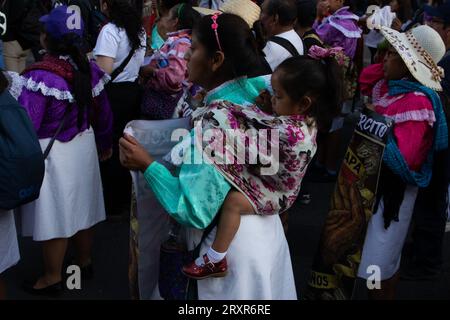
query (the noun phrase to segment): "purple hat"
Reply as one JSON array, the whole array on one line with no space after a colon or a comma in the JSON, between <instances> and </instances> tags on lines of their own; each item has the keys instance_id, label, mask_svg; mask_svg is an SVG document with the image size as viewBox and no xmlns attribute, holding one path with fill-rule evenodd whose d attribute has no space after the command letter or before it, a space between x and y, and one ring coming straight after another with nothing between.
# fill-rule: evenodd
<instances>
[{"instance_id":1,"label":"purple hat","mask_svg":"<svg viewBox=\"0 0 450 320\"><path fill-rule=\"evenodd\" d=\"M55 8L48 14L41 17L39 20L44 26L46 32L55 39L61 39L64 35L72 33L83 36L84 25L81 16L79 9L77 10L73 8L79 8L75 6L68 7L63 5Z\"/></svg>"}]
</instances>

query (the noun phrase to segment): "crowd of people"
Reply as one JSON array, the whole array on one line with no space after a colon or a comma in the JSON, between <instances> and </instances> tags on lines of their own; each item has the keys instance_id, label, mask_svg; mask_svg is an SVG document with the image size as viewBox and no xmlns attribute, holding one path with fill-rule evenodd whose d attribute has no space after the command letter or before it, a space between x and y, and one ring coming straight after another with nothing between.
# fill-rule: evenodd
<instances>
[{"instance_id":1,"label":"crowd of people","mask_svg":"<svg viewBox=\"0 0 450 320\"><path fill-rule=\"evenodd\" d=\"M180 267L178 276L194 279L197 299L300 299L304 296L296 289L290 251L286 238L289 215L295 200L307 204L312 200L304 181L333 182L337 180L344 118L361 104L394 122L382 162L374 214L367 227L358 276L367 279L367 266L378 265L381 271L381 290L369 290L370 299L395 299L402 252L411 224L413 228L412 268L405 274L412 278L437 276L441 267L443 243L448 215L449 169L447 121L450 109L450 0L422 1L414 0L372 1L317 0L214 0L210 1L166 0L151 1L135 0L0 0L0 49L0 106L25 110L34 139L41 146L45 165L39 197L15 207L7 206L3 192L0 198L0 299L7 297L2 273L20 262L17 230L41 244L45 272L36 279L26 279L21 287L30 294L55 296L64 290L63 270L68 263L78 265L84 277L93 277L92 250L95 225L111 216L129 214L136 197L130 171L141 173L146 184L165 212L163 218L173 234L184 230L183 245L170 243L171 238L140 234L154 240L156 246L171 246L177 250L198 249L194 258ZM132 120L163 121L188 118L191 129L162 162L125 128ZM253 145L247 136L237 145L248 151L242 164L227 160L241 157L237 149L224 147L220 136L230 130L276 132L277 152L262 154L261 145ZM159 252L149 257L154 260L150 293L131 289L133 298L162 298L158 286ZM2 127L0 148L12 153L19 147ZM67 262L66 253L69 241L74 243L75 257ZM198 139L197 132L215 131L207 141ZM267 164L277 162L277 171L266 175ZM130 263L130 275L147 272ZM209 159L200 163L191 160L197 157ZM130 246L130 256L138 249Z\"/></svg>"}]
</instances>

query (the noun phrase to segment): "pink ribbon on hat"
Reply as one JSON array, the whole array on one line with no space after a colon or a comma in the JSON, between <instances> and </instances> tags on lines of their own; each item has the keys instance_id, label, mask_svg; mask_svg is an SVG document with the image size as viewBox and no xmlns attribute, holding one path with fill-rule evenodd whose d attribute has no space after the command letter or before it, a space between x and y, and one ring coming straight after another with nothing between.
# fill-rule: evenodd
<instances>
[{"instance_id":1,"label":"pink ribbon on hat","mask_svg":"<svg viewBox=\"0 0 450 320\"><path fill-rule=\"evenodd\" d=\"M344 60L345 56L343 50L345 50L341 47L323 48L319 46L315 45L314 45L309 49L308 56L316 60L320 60L331 57L337 58L336 59L339 65L343 65L345 62Z\"/></svg>"}]
</instances>

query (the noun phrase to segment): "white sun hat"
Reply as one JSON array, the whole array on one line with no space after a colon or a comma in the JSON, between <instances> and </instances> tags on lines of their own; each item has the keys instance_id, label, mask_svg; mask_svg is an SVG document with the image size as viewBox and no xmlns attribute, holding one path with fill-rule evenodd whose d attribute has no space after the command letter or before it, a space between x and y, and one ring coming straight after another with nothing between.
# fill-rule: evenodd
<instances>
[{"instance_id":1,"label":"white sun hat","mask_svg":"<svg viewBox=\"0 0 450 320\"><path fill-rule=\"evenodd\" d=\"M381 27L380 31L387 40L399 54L413 76L420 83L427 87L437 91L442 91L441 81L444 76L444 70L436 64L443 58L446 51L444 43L441 37L435 30L430 27L425 25L421 25L404 33L399 32L387 27Z\"/></svg>"}]
</instances>

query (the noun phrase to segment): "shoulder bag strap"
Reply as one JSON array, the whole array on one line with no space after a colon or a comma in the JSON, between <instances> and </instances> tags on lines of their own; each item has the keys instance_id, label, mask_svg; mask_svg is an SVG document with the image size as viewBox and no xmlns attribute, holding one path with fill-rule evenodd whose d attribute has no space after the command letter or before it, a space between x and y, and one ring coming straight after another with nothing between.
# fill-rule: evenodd
<instances>
[{"instance_id":1,"label":"shoulder bag strap","mask_svg":"<svg viewBox=\"0 0 450 320\"><path fill-rule=\"evenodd\" d=\"M71 107L67 107L64 114L63 118L56 132L52 138L51 139L44 152L43 157L44 155L44 160L47 158L57 137L61 131L67 119L71 109Z\"/></svg>"},{"instance_id":2,"label":"shoulder bag strap","mask_svg":"<svg viewBox=\"0 0 450 320\"><path fill-rule=\"evenodd\" d=\"M111 82L115 79L116 79L119 74L123 72L126 66L127 66L135 52L135 50L131 50L127 57L126 58L121 64L121 65L114 70L111 74L110 76L111 78Z\"/></svg>"},{"instance_id":3,"label":"shoulder bag strap","mask_svg":"<svg viewBox=\"0 0 450 320\"><path fill-rule=\"evenodd\" d=\"M314 39L321 43L323 43L321 39L314 33L309 33L311 34L307 34L306 37L305 35L303 39Z\"/></svg>"},{"instance_id":4,"label":"shoulder bag strap","mask_svg":"<svg viewBox=\"0 0 450 320\"><path fill-rule=\"evenodd\" d=\"M296 57L300 55L299 53L293 44L288 40L284 38L276 36L272 36L274 37L270 37L268 40L273 42L281 46L286 50L294 57Z\"/></svg>"}]
</instances>

